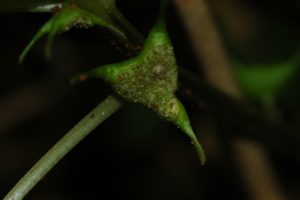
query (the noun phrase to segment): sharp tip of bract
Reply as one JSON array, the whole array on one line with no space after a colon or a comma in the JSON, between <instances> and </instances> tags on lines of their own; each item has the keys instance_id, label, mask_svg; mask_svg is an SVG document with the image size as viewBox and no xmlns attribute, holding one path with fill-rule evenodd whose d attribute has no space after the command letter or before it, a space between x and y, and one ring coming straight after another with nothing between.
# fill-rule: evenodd
<instances>
[{"instance_id":1,"label":"sharp tip of bract","mask_svg":"<svg viewBox=\"0 0 300 200\"><path fill-rule=\"evenodd\" d=\"M30 42L21 53L19 56L18 61L19 64L22 64L27 56L27 55L31 48L32 44L31 43L33 42Z\"/></svg>"},{"instance_id":2,"label":"sharp tip of bract","mask_svg":"<svg viewBox=\"0 0 300 200\"><path fill-rule=\"evenodd\" d=\"M190 139L198 155L198 156L201 166L204 166L206 162L206 156L204 150L197 137L191 125L186 111L183 105L180 101L181 100L177 99L180 109L179 116L173 123L175 123Z\"/></svg>"}]
</instances>

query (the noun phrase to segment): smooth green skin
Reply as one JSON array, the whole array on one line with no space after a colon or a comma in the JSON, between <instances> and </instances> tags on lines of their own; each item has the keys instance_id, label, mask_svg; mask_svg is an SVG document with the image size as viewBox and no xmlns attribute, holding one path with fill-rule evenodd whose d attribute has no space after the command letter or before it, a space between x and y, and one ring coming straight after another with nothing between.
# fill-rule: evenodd
<instances>
[{"instance_id":1,"label":"smooth green skin","mask_svg":"<svg viewBox=\"0 0 300 200\"><path fill-rule=\"evenodd\" d=\"M240 85L241 89L245 92L245 94L257 100L262 100L268 98L274 99L278 93L285 85L292 75L293 75L300 65L300 58L299 53L297 53L288 60L280 63L268 64L243 64L237 61L233 62L233 68Z\"/></svg>"},{"instance_id":2,"label":"smooth green skin","mask_svg":"<svg viewBox=\"0 0 300 200\"><path fill-rule=\"evenodd\" d=\"M73 78L73 82L84 80L89 77L98 77L107 81L112 87L116 93L131 102L140 103L153 110L161 117L173 123L189 136L197 151L202 165L205 163L205 155L203 150L192 129L188 116L184 107L174 94L178 86L177 81L178 74L176 60L173 52L173 48L166 32L164 22L159 21L151 31L145 43L144 48L140 54L136 57L122 62L98 67L88 72L79 75Z\"/></svg>"},{"instance_id":3,"label":"smooth green skin","mask_svg":"<svg viewBox=\"0 0 300 200\"><path fill-rule=\"evenodd\" d=\"M20 200L24 198L32 189L59 161L71 150L81 141L87 136L100 124L118 110L122 105L120 101L113 96L109 96L97 106L89 113L83 118L69 131L33 166L18 182L12 189L4 198L3 200Z\"/></svg>"},{"instance_id":4,"label":"smooth green skin","mask_svg":"<svg viewBox=\"0 0 300 200\"><path fill-rule=\"evenodd\" d=\"M106 28L121 38L127 38L109 19L103 7L102 12L99 12L97 16L93 13L84 9L71 1L64 4L61 10L55 14L52 18L43 25L30 42L24 50L20 56L19 61L21 63L23 62L26 56L35 43L42 37L48 33L48 41L45 49L47 57L50 57L53 40L56 35L62 32L67 31L72 27L87 28L91 26L98 25Z\"/></svg>"}]
</instances>

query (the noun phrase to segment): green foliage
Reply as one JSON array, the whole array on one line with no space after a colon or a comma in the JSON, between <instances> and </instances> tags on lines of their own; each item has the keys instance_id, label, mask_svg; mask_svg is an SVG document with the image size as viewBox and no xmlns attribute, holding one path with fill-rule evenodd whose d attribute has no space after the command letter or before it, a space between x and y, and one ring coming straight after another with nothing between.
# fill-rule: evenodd
<instances>
[{"instance_id":1,"label":"green foliage","mask_svg":"<svg viewBox=\"0 0 300 200\"><path fill-rule=\"evenodd\" d=\"M178 78L178 71L172 45L166 32L164 20L161 19L165 9L166 1L161 6L160 18L150 33L142 51L137 57L118 63L99 67L89 72L82 74L75 79L80 80L92 76L103 78L110 84L116 93L131 102L140 103L153 110L161 117L172 122L190 137L198 153L202 165L205 163L205 154L191 127L189 119L184 107L175 95L178 85L177 76ZM73 27L87 28L94 25L99 25L107 29L112 32L120 38L126 38L125 34L119 30L113 21L113 18L129 28L133 34L135 31L127 22L118 11L113 0L92 0L90 1L78 0L66 1L63 6L49 21L45 23L22 53L20 57L20 62L22 62L30 49L43 36L48 34L48 41L46 47L46 56L50 55L52 43L54 38L57 34L68 30ZM136 37L141 37L137 33Z\"/></svg>"},{"instance_id":2,"label":"green foliage","mask_svg":"<svg viewBox=\"0 0 300 200\"><path fill-rule=\"evenodd\" d=\"M260 101L266 98L270 98L274 99L287 82L298 68L300 64L300 57L298 53L288 60L279 63L269 64L244 64L240 62L234 61L233 64L233 68L239 82L241 88L245 94L252 98Z\"/></svg>"}]
</instances>

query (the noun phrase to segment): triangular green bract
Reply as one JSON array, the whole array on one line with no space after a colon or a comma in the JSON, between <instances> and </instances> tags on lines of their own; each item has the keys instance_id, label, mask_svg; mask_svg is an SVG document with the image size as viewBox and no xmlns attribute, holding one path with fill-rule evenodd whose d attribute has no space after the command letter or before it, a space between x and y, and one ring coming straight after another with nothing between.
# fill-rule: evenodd
<instances>
[{"instance_id":1,"label":"triangular green bract","mask_svg":"<svg viewBox=\"0 0 300 200\"><path fill-rule=\"evenodd\" d=\"M84 9L73 3L65 3L62 8L62 9L57 12L53 17L42 26L27 46L24 50L20 56L19 61L22 62L33 45L42 37L48 33L48 41L46 47L46 55L49 56L51 52L51 48L54 37L58 34L62 32L68 31L71 27L87 28L94 25L98 25L106 28L117 35L121 37L126 37L119 29L115 27L113 23L109 20L107 14L99 15L93 13Z\"/></svg>"},{"instance_id":2,"label":"triangular green bract","mask_svg":"<svg viewBox=\"0 0 300 200\"><path fill-rule=\"evenodd\" d=\"M116 93L131 102L140 103L153 110L161 117L173 123L189 136L197 151L202 165L205 161L204 152L191 127L189 119L184 107L175 95L178 85L178 70L172 45L166 32L164 22L159 20L149 34L142 51L137 57L118 63L101 66L81 74L73 79L73 81L83 80L89 77L99 77L107 81L112 87Z\"/></svg>"}]
</instances>

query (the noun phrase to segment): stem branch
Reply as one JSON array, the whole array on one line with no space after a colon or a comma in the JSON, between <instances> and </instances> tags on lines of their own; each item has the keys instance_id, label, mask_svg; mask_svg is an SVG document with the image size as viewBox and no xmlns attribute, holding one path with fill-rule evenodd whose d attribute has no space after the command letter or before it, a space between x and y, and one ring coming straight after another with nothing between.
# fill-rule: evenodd
<instances>
[{"instance_id":1,"label":"stem branch","mask_svg":"<svg viewBox=\"0 0 300 200\"><path fill-rule=\"evenodd\" d=\"M110 95L89 113L80 121L61 139L34 165L14 187L6 196L3 200L21 200L60 160L84 138L96 128L100 124L107 118L110 116L121 107L121 102L115 98Z\"/></svg>"}]
</instances>

